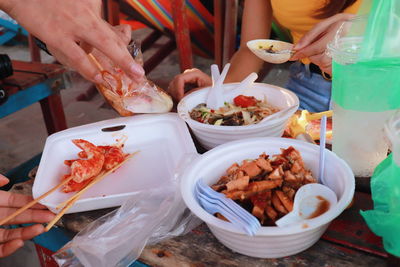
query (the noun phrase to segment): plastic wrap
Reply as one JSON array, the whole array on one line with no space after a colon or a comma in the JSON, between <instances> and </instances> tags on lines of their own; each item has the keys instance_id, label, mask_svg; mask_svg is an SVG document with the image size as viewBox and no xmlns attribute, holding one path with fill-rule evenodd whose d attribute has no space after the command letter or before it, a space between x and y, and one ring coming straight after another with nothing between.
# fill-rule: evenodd
<instances>
[{"instance_id":1,"label":"plastic wrap","mask_svg":"<svg viewBox=\"0 0 400 267\"><path fill-rule=\"evenodd\" d=\"M182 199L179 187L179 177L185 166L194 159L195 155L187 155L176 172L171 182L168 186L156 186L150 190L138 191L131 197L118 209L98 219L90 224L61 249L54 254L54 258L60 266L94 266L98 267L121 266L128 266L139 257L145 245L156 243L169 238L184 234L191 230L199 224L200 220L187 209Z\"/></svg>"},{"instance_id":2,"label":"plastic wrap","mask_svg":"<svg viewBox=\"0 0 400 267\"><path fill-rule=\"evenodd\" d=\"M361 211L361 215L363 216L369 227L375 234L383 238L383 244L386 251L400 258L400 240L398 234L400 231L400 114L398 111L385 126L385 131L388 138L390 140L392 153L377 166L371 179L371 185L372 197L374 204L374 210Z\"/></svg>"},{"instance_id":3,"label":"plastic wrap","mask_svg":"<svg viewBox=\"0 0 400 267\"><path fill-rule=\"evenodd\" d=\"M333 71L332 89L333 125L333 142L332 147L333 151L350 165L355 175L359 177L370 177L376 167L387 155L387 145L383 140L383 127L385 122L400 106L400 90L398 90L400 67L400 52L391 48L393 39L400 37L400 32L390 31L386 28L395 29L400 27L399 15L397 7L399 0L374 0L368 15L359 16L344 22L338 31L332 43L328 45L329 51L333 59L332 67ZM365 7L370 5L366 0ZM362 13L366 13L364 7Z\"/></svg>"},{"instance_id":4,"label":"plastic wrap","mask_svg":"<svg viewBox=\"0 0 400 267\"><path fill-rule=\"evenodd\" d=\"M160 88L155 85L145 77L144 77L139 80L133 80L121 70L118 66L114 66L112 62L103 54L99 50L94 50L92 53L93 60L101 71L104 83L100 84L95 84L100 92L113 108L122 116L129 116L135 113L163 113L168 112L172 109L173 103L171 97ZM140 50L136 43L132 41L128 48L137 63L143 65L143 58Z\"/></svg>"},{"instance_id":5,"label":"plastic wrap","mask_svg":"<svg viewBox=\"0 0 400 267\"><path fill-rule=\"evenodd\" d=\"M368 20L368 24L366 29L364 41L360 56L360 60L391 58L400 57L400 1L396 0L373 0L370 15Z\"/></svg>"}]
</instances>

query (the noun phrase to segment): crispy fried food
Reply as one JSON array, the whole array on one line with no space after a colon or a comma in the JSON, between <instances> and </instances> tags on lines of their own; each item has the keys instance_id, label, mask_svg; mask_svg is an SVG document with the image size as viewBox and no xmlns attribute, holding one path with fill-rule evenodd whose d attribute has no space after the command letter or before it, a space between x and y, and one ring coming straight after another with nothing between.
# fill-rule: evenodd
<instances>
[{"instance_id":1,"label":"crispy fried food","mask_svg":"<svg viewBox=\"0 0 400 267\"><path fill-rule=\"evenodd\" d=\"M273 189L278 187L282 185L282 180L267 180L263 181L250 182L246 189L242 190L231 190L233 191L225 190L220 193L224 193L226 197L230 198L234 200L243 200L248 198L259 193L265 192L267 190Z\"/></svg>"},{"instance_id":2,"label":"crispy fried food","mask_svg":"<svg viewBox=\"0 0 400 267\"><path fill-rule=\"evenodd\" d=\"M262 192L266 190L275 189L273 188L279 187L282 181L280 180L267 180L263 181L258 181L250 183L248 187L248 190L253 192L256 193Z\"/></svg>"},{"instance_id":3,"label":"crispy fried food","mask_svg":"<svg viewBox=\"0 0 400 267\"><path fill-rule=\"evenodd\" d=\"M268 191L258 194L255 195L250 198L253 205L252 214L258 218L259 218L262 223L265 219L265 214L264 216L265 210L265 209L270 201L271 193L271 191Z\"/></svg>"},{"instance_id":4,"label":"crispy fried food","mask_svg":"<svg viewBox=\"0 0 400 267\"><path fill-rule=\"evenodd\" d=\"M275 168L268 176L269 179L282 179L284 174L282 167L282 165L279 165L279 167Z\"/></svg>"},{"instance_id":5,"label":"crispy fried food","mask_svg":"<svg viewBox=\"0 0 400 267\"><path fill-rule=\"evenodd\" d=\"M270 157L264 153L254 160L244 160L241 165L236 163L232 164L218 182L212 186L213 189L226 195L225 196L234 200L245 208L260 220L263 225L273 225L275 221L286 214L293 209L293 202L296 191L303 185L309 183L315 183L316 179L312 175L311 171L305 168L300 152L292 147L285 149L281 149L281 154Z\"/></svg>"},{"instance_id":6,"label":"crispy fried food","mask_svg":"<svg viewBox=\"0 0 400 267\"><path fill-rule=\"evenodd\" d=\"M239 168L239 165L236 163L233 164L228 168L226 172L227 172L228 175L235 173Z\"/></svg>"},{"instance_id":7,"label":"crispy fried food","mask_svg":"<svg viewBox=\"0 0 400 267\"><path fill-rule=\"evenodd\" d=\"M266 206L265 211L267 215L272 221L276 221L278 216L278 214L275 210L271 205L272 204L270 204Z\"/></svg>"},{"instance_id":8,"label":"crispy fried food","mask_svg":"<svg viewBox=\"0 0 400 267\"><path fill-rule=\"evenodd\" d=\"M293 210L293 201L289 199L289 197L285 195L285 193L279 190L276 190L274 191L279 199L283 205L289 212Z\"/></svg>"},{"instance_id":9,"label":"crispy fried food","mask_svg":"<svg viewBox=\"0 0 400 267\"><path fill-rule=\"evenodd\" d=\"M240 170L244 171L247 175L251 178L260 174L262 170L257 166L256 162L252 161L243 161L243 163L241 167L240 166Z\"/></svg>"},{"instance_id":10,"label":"crispy fried food","mask_svg":"<svg viewBox=\"0 0 400 267\"><path fill-rule=\"evenodd\" d=\"M283 205L276 193L275 190L272 194L272 203L274 208L279 212L283 214L287 214L288 212L288 211Z\"/></svg>"},{"instance_id":11,"label":"crispy fried food","mask_svg":"<svg viewBox=\"0 0 400 267\"><path fill-rule=\"evenodd\" d=\"M259 168L260 167L263 170L267 172L271 172L273 169L270 163L269 162L269 161L262 157L259 157L259 158L255 160L255 162Z\"/></svg>"},{"instance_id":12,"label":"crispy fried food","mask_svg":"<svg viewBox=\"0 0 400 267\"><path fill-rule=\"evenodd\" d=\"M226 186L228 191L235 190L243 190L248 187L249 181L249 176L242 176L242 177L235 180L233 180L227 183Z\"/></svg>"},{"instance_id":13,"label":"crispy fried food","mask_svg":"<svg viewBox=\"0 0 400 267\"><path fill-rule=\"evenodd\" d=\"M288 186L284 185L282 188L282 190L293 202L294 198L296 191L292 188Z\"/></svg>"}]
</instances>

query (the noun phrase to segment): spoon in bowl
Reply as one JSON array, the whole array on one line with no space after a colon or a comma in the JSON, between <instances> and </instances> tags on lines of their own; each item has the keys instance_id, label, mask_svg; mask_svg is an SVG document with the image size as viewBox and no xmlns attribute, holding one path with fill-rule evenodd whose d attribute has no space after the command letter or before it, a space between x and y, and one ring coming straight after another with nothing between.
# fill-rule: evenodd
<instances>
[{"instance_id":1,"label":"spoon in bowl","mask_svg":"<svg viewBox=\"0 0 400 267\"><path fill-rule=\"evenodd\" d=\"M213 78L213 86L209 89L207 97L206 104L208 108L216 110L224 105L224 99L222 89L223 81L224 81L229 69L230 65L228 62L224 67L223 71L222 71L221 75L217 75L218 71L218 67L214 63L211 67L211 70Z\"/></svg>"},{"instance_id":2,"label":"spoon in bowl","mask_svg":"<svg viewBox=\"0 0 400 267\"><path fill-rule=\"evenodd\" d=\"M258 124L269 122L270 122L273 120L278 119L285 116L290 113L292 114L298 109L298 105L292 105L294 106L290 106L279 111L268 116L261 120Z\"/></svg>"},{"instance_id":3,"label":"spoon in bowl","mask_svg":"<svg viewBox=\"0 0 400 267\"><path fill-rule=\"evenodd\" d=\"M302 221L312 219L321 215L325 213L337 203L337 198L335 193L328 187L321 184L315 183L311 183L300 187L296 193L294 200L293 210L275 222L278 227L282 227L289 226L300 223Z\"/></svg>"},{"instance_id":4,"label":"spoon in bowl","mask_svg":"<svg viewBox=\"0 0 400 267\"><path fill-rule=\"evenodd\" d=\"M258 77L257 73L253 72L252 72L244 79L233 89L229 89L225 90L225 98L233 98L238 95L242 94L246 94L246 90L247 92L253 85L255 81Z\"/></svg>"}]
</instances>

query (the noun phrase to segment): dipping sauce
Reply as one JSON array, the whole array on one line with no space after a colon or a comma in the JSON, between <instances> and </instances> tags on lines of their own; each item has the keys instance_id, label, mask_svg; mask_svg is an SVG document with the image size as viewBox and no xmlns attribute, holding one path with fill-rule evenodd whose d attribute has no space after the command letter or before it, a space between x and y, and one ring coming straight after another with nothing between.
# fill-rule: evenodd
<instances>
[{"instance_id":1,"label":"dipping sauce","mask_svg":"<svg viewBox=\"0 0 400 267\"><path fill-rule=\"evenodd\" d=\"M320 200L316 209L307 219L311 219L317 217L321 215L327 211L328 211L330 206L330 202L321 196L316 196L317 199Z\"/></svg>"}]
</instances>

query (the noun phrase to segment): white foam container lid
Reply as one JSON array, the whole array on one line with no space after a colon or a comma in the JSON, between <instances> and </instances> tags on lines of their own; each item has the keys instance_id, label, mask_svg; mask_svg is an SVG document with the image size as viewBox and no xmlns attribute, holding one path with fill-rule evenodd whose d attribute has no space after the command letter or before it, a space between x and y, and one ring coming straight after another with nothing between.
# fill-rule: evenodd
<instances>
[{"instance_id":1,"label":"white foam container lid","mask_svg":"<svg viewBox=\"0 0 400 267\"><path fill-rule=\"evenodd\" d=\"M72 213L118 206L136 192L171 183L177 170L188 155L198 154L185 124L175 113L156 115L140 115L103 121L69 129L53 134L47 138L33 187L33 197L37 198L53 187L60 183L62 175L69 173L70 168L62 163L67 159L76 159L80 150L70 140L78 138L87 140L97 145L108 145L116 143L116 139L127 137L124 147L126 153L141 151L113 173L109 175L85 192L67 213ZM53 212L60 212L54 208L75 193L64 193L59 189L40 201L40 203L46 206ZM101 130L109 127L124 126L121 130L110 132Z\"/></svg>"}]
</instances>

